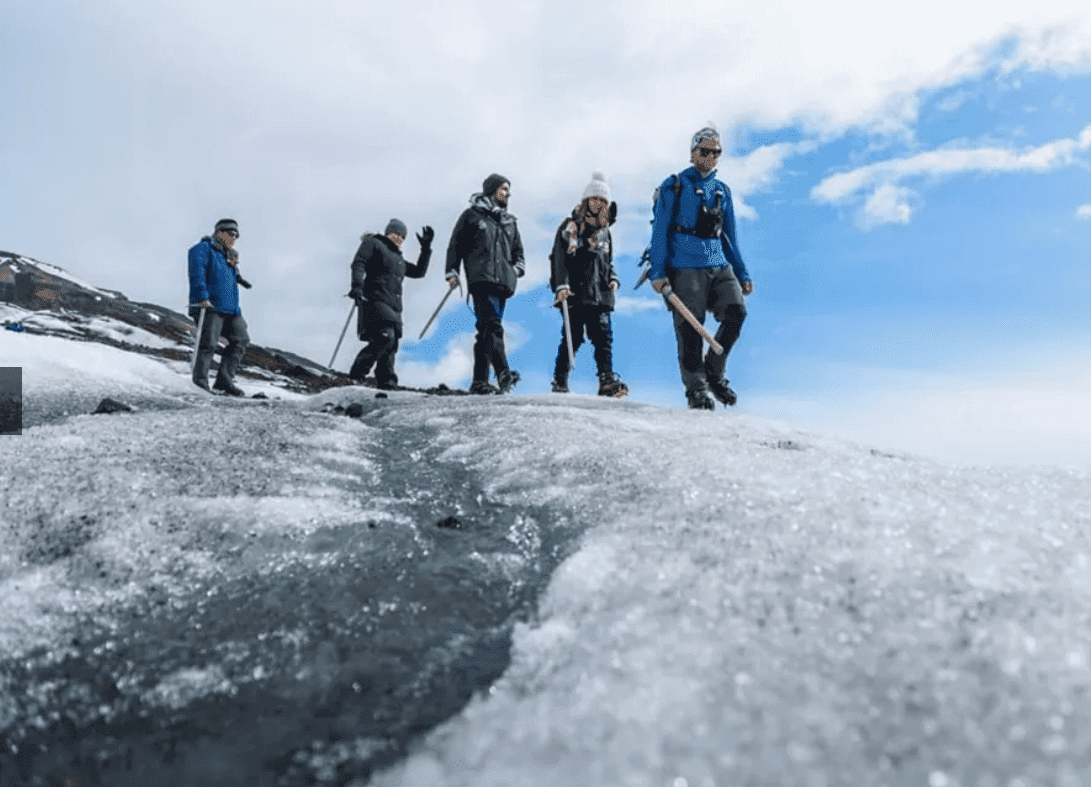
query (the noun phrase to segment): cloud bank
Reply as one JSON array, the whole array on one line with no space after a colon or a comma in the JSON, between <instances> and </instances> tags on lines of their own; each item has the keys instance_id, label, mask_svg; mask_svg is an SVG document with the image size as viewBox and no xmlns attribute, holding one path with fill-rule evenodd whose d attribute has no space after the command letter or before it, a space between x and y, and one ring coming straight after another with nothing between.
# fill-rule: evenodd
<instances>
[{"instance_id":1,"label":"cloud bank","mask_svg":"<svg viewBox=\"0 0 1091 787\"><path fill-rule=\"evenodd\" d=\"M1044 173L1074 164L1082 153L1091 148L1091 125L1087 125L1076 137L1056 140L1039 146L1021 151L1008 148L987 147L975 148L950 148L925 152L908 157L877 162L826 177L811 190L811 197L818 202L838 205L851 202L865 192L867 196L859 217L861 224L866 227L887 223L908 223L913 211L912 202L919 196L913 190L899 184L904 180L927 177L938 178L970 173L981 174L1020 172Z\"/></svg>"}]
</instances>

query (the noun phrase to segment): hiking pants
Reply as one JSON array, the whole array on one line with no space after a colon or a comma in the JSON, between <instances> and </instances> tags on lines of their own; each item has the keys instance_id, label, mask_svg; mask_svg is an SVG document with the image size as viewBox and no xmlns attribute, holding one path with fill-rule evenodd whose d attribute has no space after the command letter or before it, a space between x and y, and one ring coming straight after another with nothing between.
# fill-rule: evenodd
<instances>
[{"instance_id":1,"label":"hiking pants","mask_svg":"<svg viewBox=\"0 0 1091 787\"><path fill-rule=\"evenodd\" d=\"M375 364L376 383L380 386L397 385L398 379L394 369L395 360L399 345L397 325L387 321L376 321L369 324L363 339L367 344L358 353L349 372L350 378L363 381Z\"/></svg>"},{"instance_id":2,"label":"hiking pants","mask_svg":"<svg viewBox=\"0 0 1091 787\"><path fill-rule=\"evenodd\" d=\"M705 354L704 341L698 332L675 311L671 310L676 334L681 378L687 392L707 389L709 379L716 380L724 379L727 357L739 336L746 314L741 287L729 265L716 268L668 269L668 277L672 288L682 302L692 313L698 322L703 323L707 313L711 312L715 320L720 323L714 339L723 346L724 354L718 355L710 349Z\"/></svg>"},{"instance_id":3,"label":"hiking pants","mask_svg":"<svg viewBox=\"0 0 1091 787\"><path fill-rule=\"evenodd\" d=\"M221 337L227 339L227 346L222 350L220 363L215 383L220 385L233 384L235 376L250 342L246 323L241 315L225 314L206 309L192 378L195 383L206 385L214 354ZM199 311L193 318L196 324L201 316Z\"/></svg>"},{"instance_id":4,"label":"hiking pants","mask_svg":"<svg viewBox=\"0 0 1091 787\"><path fill-rule=\"evenodd\" d=\"M470 290L476 319L476 336L474 345L473 382L488 381L490 364L495 373L499 382L500 375L508 370L502 320L507 298L497 294Z\"/></svg>"},{"instance_id":5,"label":"hiking pants","mask_svg":"<svg viewBox=\"0 0 1091 787\"><path fill-rule=\"evenodd\" d=\"M610 311L592 306L569 306L569 317L573 355L577 352L584 340L585 333L593 345L597 371L600 378L605 374L612 372L612 328ZM554 379L558 381L567 381L570 370L567 345L562 317L561 335L560 344L555 364Z\"/></svg>"}]
</instances>

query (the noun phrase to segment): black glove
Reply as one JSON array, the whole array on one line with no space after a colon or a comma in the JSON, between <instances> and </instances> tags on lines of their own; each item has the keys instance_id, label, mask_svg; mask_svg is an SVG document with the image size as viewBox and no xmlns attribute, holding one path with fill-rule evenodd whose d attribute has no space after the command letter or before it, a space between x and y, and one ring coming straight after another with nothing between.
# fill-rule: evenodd
<instances>
[{"instance_id":1,"label":"black glove","mask_svg":"<svg viewBox=\"0 0 1091 787\"><path fill-rule=\"evenodd\" d=\"M252 284L245 279L239 274L236 271L236 279L238 284L246 289L252 288Z\"/></svg>"},{"instance_id":2,"label":"black glove","mask_svg":"<svg viewBox=\"0 0 1091 787\"><path fill-rule=\"evenodd\" d=\"M354 299L358 301L364 298L362 288L357 287L350 290L350 291L346 296Z\"/></svg>"},{"instance_id":3,"label":"black glove","mask_svg":"<svg viewBox=\"0 0 1091 787\"><path fill-rule=\"evenodd\" d=\"M435 234L433 228L430 226L426 225L422 228L422 232L416 234L417 238L422 250L430 248Z\"/></svg>"},{"instance_id":4,"label":"black glove","mask_svg":"<svg viewBox=\"0 0 1091 787\"><path fill-rule=\"evenodd\" d=\"M609 206L608 213L608 225L613 225L616 221L618 211L617 202L611 202Z\"/></svg>"}]
</instances>

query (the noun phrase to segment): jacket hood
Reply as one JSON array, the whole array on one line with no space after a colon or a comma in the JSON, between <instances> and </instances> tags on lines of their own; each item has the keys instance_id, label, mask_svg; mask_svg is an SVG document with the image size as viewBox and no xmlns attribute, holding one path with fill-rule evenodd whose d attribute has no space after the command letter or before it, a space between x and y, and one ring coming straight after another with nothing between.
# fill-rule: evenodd
<instances>
[{"instance_id":1,"label":"jacket hood","mask_svg":"<svg viewBox=\"0 0 1091 787\"><path fill-rule=\"evenodd\" d=\"M401 249L383 234L372 232L364 232L360 237L362 242L370 238L383 243L392 250L400 254L401 253Z\"/></svg>"},{"instance_id":2,"label":"jacket hood","mask_svg":"<svg viewBox=\"0 0 1091 787\"><path fill-rule=\"evenodd\" d=\"M491 196L487 195L482 192L478 192L473 194L470 199L470 207L491 214L502 224L516 221L515 216L509 212L506 208L497 205Z\"/></svg>"}]
</instances>

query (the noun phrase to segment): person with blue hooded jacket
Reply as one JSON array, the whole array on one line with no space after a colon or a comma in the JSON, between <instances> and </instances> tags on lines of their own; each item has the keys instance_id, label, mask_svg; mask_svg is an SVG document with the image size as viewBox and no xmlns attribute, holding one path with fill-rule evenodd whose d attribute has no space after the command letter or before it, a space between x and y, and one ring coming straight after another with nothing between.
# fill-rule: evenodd
<instances>
[{"instance_id":1,"label":"person with blue hooded jacket","mask_svg":"<svg viewBox=\"0 0 1091 787\"><path fill-rule=\"evenodd\" d=\"M216 223L213 235L204 237L188 251L189 293L189 315L202 326L192 378L196 385L210 392L208 376L215 350L222 335L228 342L221 355L221 361L213 389L234 396L241 396L245 393L234 384L235 375L250 342L246 323L241 314L239 291L239 284L250 286L238 273L238 254L233 247L239 235L238 224L234 219L222 219Z\"/></svg>"},{"instance_id":2,"label":"person with blue hooded jacket","mask_svg":"<svg viewBox=\"0 0 1091 787\"><path fill-rule=\"evenodd\" d=\"M649 252L651 286L659 293L674 292L700 323L710 311L720 325L714 337L724 350L719 356L710 349L705 355L702 337L680 314L672 312L677 341L679 364L688 406L695 409L716 409L712 396L726 406L736 405L737 397L725 377L727 356L739 336L746 314L744 296L753 292L753 284L738 249L735 220L730 189L715 177L715 166L722 151L719 132L710 125L698 131L691 140L691 167L664 180L656 191L651 242Z\"/></svg>"}]
</instances>

